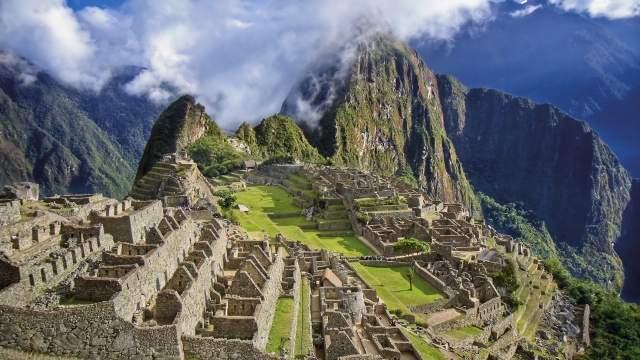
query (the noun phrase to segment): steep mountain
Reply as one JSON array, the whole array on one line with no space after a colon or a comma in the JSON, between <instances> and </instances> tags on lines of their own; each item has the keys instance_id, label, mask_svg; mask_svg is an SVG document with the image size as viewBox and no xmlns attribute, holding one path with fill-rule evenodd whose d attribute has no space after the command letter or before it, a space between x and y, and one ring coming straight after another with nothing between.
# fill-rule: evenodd
<instances>
[{"instance_id":1,"label":"steep mountain","mask_svg":"<svg viewBox=\"0 0 640 360\"><path fill-rule=\"evenodd\" d=\"M615 247L616 251L620 256L625 268L625 283L621 295L625 300L640 303L640 269L640 243L640 211L640 180L634 179L632 185L631 192L631 199L624 211L623 215L622 232L620 239L616 242Z\"/></svg>"},{"instance_id":2,"label":"steep mountain","mask_svg":"<svg viewBox=\"0 0 640 360\"><path fill-rule=\"evenodd\" d=\"M476 210L478 206L452 143L446 135L435 76L426 66L417 53L411 50L407 44L394 38L387 32L380 32L363 40L359 40L321 57L292 89L283 104L281 113L292 117L302 128L309 142L335 165L356 167L388 175L401 173L422 186L435 197L448 202L460 202Z\"/></svg>"},{"instance_id":3,"label":"steep mountain","mask_svg":"<svg viewBox=\"0 0 640 360\"><path fill-rule=\"evenodd\" d=\"M624 40L631 36L637 44L637 33L625 29L636 29L632 25L638 23L637 19L617 20L592 19L570 12L561 12L544 1L530 1L521 5L511 1L491 4L495 18L480 29L473 27L461 32L451 43L438 44L416 41L412 44L435 72L453 75L468 86L494 88L516 95L526 97L538 103L550 103L562 109L575 118L587 121L613 149L624 166L636 177L640 177L640 147L637 140L640 135L640 111L637 93L640 89L640 54L627 46L603 27L604 25ZM614 114L610 109L618 109Z\"/></svg>"},{"instance_id":4,"label":"steep mountain","mask_svg":"<svg viewBox=\"0 0 640 360\"><path fill-rule=\"evenodd\" d=\"M322 156L319 155L318 150L309 144L302 131L288 116L280 115L274 115L262 120L254 129L245 122L241 125L235 135L238 139L243 141L251 150L252 155L257 156L263 159L285 159L289 158L307 162L317 162L322 160Z\"/></svg>"},{"instance_id":5,"label":"steep mountain","mask_svg":"<svg viewBox=\"0 0 640 360\"><path fill-rule=\"evenodd\" d=\"M205 108L190 95L183 95L167 107L160 115L153 126L138 167L136 175L136 180L140 179L152 168L154 164L161 160L164 154L185 151L188 145L206 135L222 142L227 137L205 112Z\"/></svg>"},{"instance_id":6,"label":"steep mountain","mask_svg":"<svg viewBox=\"0 0 640 360\"><path fill-rule=\"evenodd\" d=\"M136 74L137 68L122 68L111 80L100 93L79 90L63 85L44 72L31 65L28 76L23 70L27 60L14 58L0 51L0 140L0 183L6 184L27 180L39 183L42 194L99 192L112 197L124 197L134 175L134 168L153 120L161 110L158 106L145 99L129 95L122 89L122 85Z\"/></svg>"},{"instance_id":7,"label":"steep mountain","mask_svg":"<svg viewBox=\"0 0 640 360\"><path fill-rule=\"evenodd\" d=\"M452 140L474 188L503 203L521 203L524 208L533 212L544 224L555 241L564 264L574 275L592 277L602 284L621 279L621 263L613 248L613 243L620 235L623 213L630 199L631 178L610 149L584 121L579 121L549 104L539 104L495 90L466 88L451 76L437 76L447 133Z\"/></svg>"}]
</instances>

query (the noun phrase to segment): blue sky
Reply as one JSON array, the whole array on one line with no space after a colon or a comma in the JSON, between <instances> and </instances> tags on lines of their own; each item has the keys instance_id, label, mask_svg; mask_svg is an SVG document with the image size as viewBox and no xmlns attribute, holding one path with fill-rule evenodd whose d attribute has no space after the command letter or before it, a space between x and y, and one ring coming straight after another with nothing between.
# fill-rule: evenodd
<instances>
[{"instance_id":1,"label":"blue sky","mask_svg":"<svg viewBox=\"0 0 640 360\"><path fill-rule=\"evenodd\" d=\"M101 8L116 8L126 1L124 0L67 0L68 6L75 11L77 11L85 7L89 6L93 6Z\"/></svg>"}]
</instances>

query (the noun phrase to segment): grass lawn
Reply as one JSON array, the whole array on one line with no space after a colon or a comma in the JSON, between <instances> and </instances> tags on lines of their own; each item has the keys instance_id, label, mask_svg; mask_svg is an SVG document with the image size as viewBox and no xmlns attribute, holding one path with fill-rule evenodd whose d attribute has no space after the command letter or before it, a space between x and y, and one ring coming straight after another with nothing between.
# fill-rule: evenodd
<instances>
[{"instance_id":1,"label":"grass lawn","mask_svg":"<svg viewBox=\"0 0 640 360\"><path fill-rule=\"evenodd\" d=\"M478 335L482 333L482 329L479 328L474 326L468 326L460 329L454 330L450 330L444 333L446 335L456 339L461 340L465 339L470 336L474 336Z\"/></svg>"},{"instance_id":2,"label":"grass lawn","mask_svg":"<svg viewBox=\"0 0 640 360\"><path fill-rule=\"evenodd\" d=\"M312 315L304 309L310 309L310 305L307 305L310 301L308 289L309 286L307 277L302 277L302 281L300 287L299 308L297 320L297 327L294 352L295 358L305 358L308 354L308 350L311 345L311 331L309 317Z\"/></svg>"},{"instance_id":3,"label":"grass lawn","mask_svg":"<svg viewBox=\"0 0 640 360\"><path fill-rule=\"evenodd\" d=\"M234 210L243 228L254 236L258 236L263 229L275 240L275 235L279 232L285 235L289 240L299 240L313 248L320 249L324 248L331 252L342 253L346 256L374 255L373 251L363 244L355 236L339 237L324 237L320 238L315 234L328 232L315 229L302 229L297 225L314 224L314 222L306 220L303 215L295 217L272 219L268 218L267 213L295 213L302 210L292 203L292 199L287 192L276 186L249 186L246 191L234 193L238 198L237 203L248 206L251 211L247 214Z\"/></svg>"},{"instance_id":4,"label":"grass lawn","mask_svg":"<svg viewBox=\"0 0 640 360\"><path fill-rule=\"evenodd\" d=\"M284 343L284 348L289 348L290 341L289 340L290 331L292 324L293 318L294 298L279 298L277 303L274 317L271 329L269 335L269 340L265 349L266 353L274 352L278 356L282 353L280 352L281 344L281 339L283 338L287 339Z\"/></svg>"},{"instance_id":5,"label":"grass lawn","mask_svg":"<svg viewBox=\"0 0 640 360\"><path fill-rule=\"evenodd\" d=\"M423 357L428 360L446 360L445 356L441 353L438 349L431 346L422 338L410 332L405 329L403 330L407 336Z\"/></svg>"},{"instance_id":6,"label":"grass lawn","mask_svg":"<svg viewBox=\"0 0 640 360\"><path fill-rule=\"evenodd\" d=\"M290 178L303 183L311 184L313 182L299 175L296 174L292 174L288 176L290 177Z\"/></svg>"},{"instance_id":7,"label":"grass lawn","mask_svg":"<svg viewBox=\"0 0 640 360\"><path fill-rule=\"evenodd\" d=\"M329 219L325 219L322 217L318 217L317 220L318 223L342 223L349 222L351 221L347 218Z\"/></svg>"},{"instance_id":8,"label":"grass lawn","mask_svg":"<svg viewBox=\"0 0 640 360\"><path fill-rule=\"evenodd\" d=\"M406 266L390 268L372 267L364 266L357 262L353 262L352 265L361 276L372 286L376 289L379 297L386 303L389 310L400 309L405 313L412 313L406 306L415 306L430 303L438 299L443 298L443 295L416 274L414 274L413 281L413 290L409 291L409 283L406 274L411 266ZM414 314L421 318L418 314Z\"/></svg>"}]
</instances>

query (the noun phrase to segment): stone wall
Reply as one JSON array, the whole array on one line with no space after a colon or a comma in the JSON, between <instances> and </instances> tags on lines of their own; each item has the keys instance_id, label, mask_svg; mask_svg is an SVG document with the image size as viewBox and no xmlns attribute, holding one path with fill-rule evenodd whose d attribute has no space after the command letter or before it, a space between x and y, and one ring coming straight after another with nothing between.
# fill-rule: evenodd
<instances>
[{"instance_id":1,"label":"stone wall","mask_svg":"<svg viewBox=\"0 0 640 360\"><path fill-rule=\"evenodd\" d=\"M365 265L363 266L382 267L397 267L408 266L412 264L409 262L392 261L380 260L359 260L360 264Z\"/></svg>"},{"instance_id":2,"label":"stone wall","mask_svg":"<svg viewBox=\"0 0 640 360\"><path fill-rule=\"evenodd\" d=\"M489 351L496 351L494 350L500 349L508 344L514 340L518 337L518 332L516 328L512 327L511 329L504 334L497 340L488 347Z\"/></svg>"},{"instance_id":3,"label":"stone wall","mask_svg":"<svg viewBox=\"0 0 640 360\"><path fill-rule=\"evenodd\" d=\"M348 221L344 221L346 222L318 222L318 229L321 230L342 230L351 229L352 227L351 223Z\"/></svg>"},{"instance_id":4,"label":"stone wall","mask_svg":"<svg viewBox=\"0 0 640 360\"><path fill-rule=\"evenodd\" d=\"M252 339L253 335L258 331L258 325L254 316L215 316L213 321L214 327L214 331L213 336L216 338L241 339L248 340L252 340L251 343L256 343Z\"/></svg>"},{"instance_id":5,"label":"stone wall","mask_svg":"<svg viewBox=\"0 0 640 360\"><path fill-rule=\"evenodd\" d=\"M38 200L39 194L39 185L35 183L29 182L21 182L11 185L6 185L0 192L0 199L12 199L32 201Z\"/></svg>"},{"instance_id":6,"label":"stone wall","mask_svg":"<svg viewBox=\"0 0 640 360\"><path fill-rule=\"evenodd\" d=\"M0 346L24 349L61 356L75 356L83 358L96 358L127 359L137 356L150 356L168 359L182 359L182 353L176 326L161 326L149 328L140 328L121 320L116 314L111 302L101 302L90 305L57 308L49 311L37 311L0 305Z\"/></svg>"},{"instance_id":7,"label":"stone wall","mask_svg":"<svg viewBox=\"0 0 640 360\"><path fill-rule=\"evenodd\" d=\"M185 357L193 357L203 359L232 360L284 360L285 358L267 354L253 347L252 341L233 339L216 339L201 337L182 335L182 341Z\"/></svg>"},{"instance_id":8,"label":"stone wall","mask_svg":"<svg viewBox=\"0 0 640 360\"><path fill-rule=\"evenodd\" d=\"M471 325L476 325L480 326L482 325L479 320L475 314L475 309L471 309L462 317L457 318L432 326L431 329L436 333L442 333L454 329L459 329Z\"/></svg>"},{"instance_id":9,"label":"stone wall","mask_svg":"<svg viewBox=\"0 0 640 360\"><path fill-rule=\"evenodd\" d=\"M260 350L264 350L268 341L268 337L271 327L278 299L280 295L281 289L282 274L284 269L284 248L278 248L277 257L271 266L268 271L268 279L261 290L265 300L257 306L254 314L258 327L258 331L253 337L253 342L255 347Z\"/></svg>"},{"instance_id":10,"label":"stone wall","mask_svg":"<svg viewBox=\"0 0 640 360\"><path fill-rule=\"evenodd\" d=\"M49 252L58 249L57 243L51 242L52 248L40 256L33 259L28 263L19 265L19 282L5 288L0 291L0 304L8 305L18 307L23 307L37 298L42 295L42 288L51 288L66 278L80 266L84 259L91 257L104 250L113 247L113 239L108 233L98 238L92 238L88 239L74 247L69 248L63 252L59 252L56 258L49 258ZM15 281L15 269L8 265L9 272Z\"/></svg>"},{"instance_id":11,"label":"stone wall","mask_svg":"<svg viewBox=\"0 0 640 360\"><path fill-rule=\"evenodd\" d=\"M422 313L427 314L439 311L451 307L453 299L446 300L444 299L440 299L431 303L414 306L407 307L414 313Z\"/></svg>"},{"instance_id":12,"label":"stone wall","mask_svg":"<svg viewBox=\"0 0 640 360\"><path fill-rule=\"evenodd\" d=\"M213 218L213 214L211 210L186 210L185 213L186 214L192 218L198 220L212 220Z\"/></svg>"},{"instance_id":13,"label":"stone wall","mask_svg":"<svg viewBox=\"0 0 640 360\"><path fill-rule=\"evenodd\" d=\"M163 210L161 201L154 201L149 203L139 203L145 207L139 208L134 206L136 209L134 212L116 216L103 216L93 212L90 217L91 223L102 223L104 227L105 232L113 235L116 242L140 243L144 243L147 229L155 226L159 224L163 217Z\"/></svg>"},{"instance_id":14,"label":"stone wall","mask_svg":"<svg viewBox=\"0 0 640 360\"><path fill-rule=\"evenodd\" d=\"M450 290L448 286L443 282L435 276L425 269L416 263L414 266L414 272L438 290L444 293L450 298Z\"/></svg>"},{"instance_id":15,"label":"stone wall","mask_svg":"<svg viewBox=\"0 0 640 360\"><path fill-rule=\"evenodd\" d=\"M293 319L291 327L289 339L296 339L298 311L303 311L299 309L300 294L301 288L301 274L297 259L294 264L293 281L294 279L293 287L291 291L293 295L293 299L294 305L292 319ZM289 354L295 354L295 340L291 340L290 342Z\"/></svg>"},{"instance_id":16,"label":"stone wall","mask_svg":"<svg viewBox=\"0 0 640 360\"><path fill-rule=\"evenodd\" d=\"M157 250L149 252L145 257L145 265L138 268L134 275L122 279L122 291L113 298L119 316L125 319L132 319L133 314L138 308L143 307L146 300L150 298L153 294L162 289L184 259L191 245L194 241L197 233L197 225L192 222L187 222L163 239L164 243Z\"/></svg>"},{"instance_id":17,"label":"stone wall","mask_svg":"<svg viewBox=\"0 0 640 360\"><path fill-rule=\"evenodd\" d=\"M16 200L17 201L13 201L2 203L0 203L0 226L5 226L12 223L19 221L21 217L19 208L20 202Z\"/></svg>"}]
</instances>

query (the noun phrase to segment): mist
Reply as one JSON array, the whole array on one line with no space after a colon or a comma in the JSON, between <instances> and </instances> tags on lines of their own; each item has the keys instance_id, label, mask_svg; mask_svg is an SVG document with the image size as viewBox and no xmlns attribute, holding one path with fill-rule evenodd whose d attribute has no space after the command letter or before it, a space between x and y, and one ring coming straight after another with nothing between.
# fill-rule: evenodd
<instances>
[{"instance_id":1,"label":"mist","mask_svg":"<svg viewBox=\"0 0 640 360\"><path fill-rule=\"evenodd\" d=\"M383 0L322 1L250 0L127 0L117 9L86 8L74 12L64 0L2 0L0 4L0 47L17 57L21 56L68 85L97 92L110 79L112 68L132 64L146 69L124 88L130 93L146 97L163 104L178 95L167 90L194 95L223 128L231 129L244 121L254 123L279 111L288 92L309 65L350 33L355 20L364 17L375 18L404 40L420 37L440 41L451 41L457 32L470 23L480 25L492 18L488 0L400 0L392 2ZM26 66L25 79L33 79L33 66Z\"/></svg>"}]
</instances>

